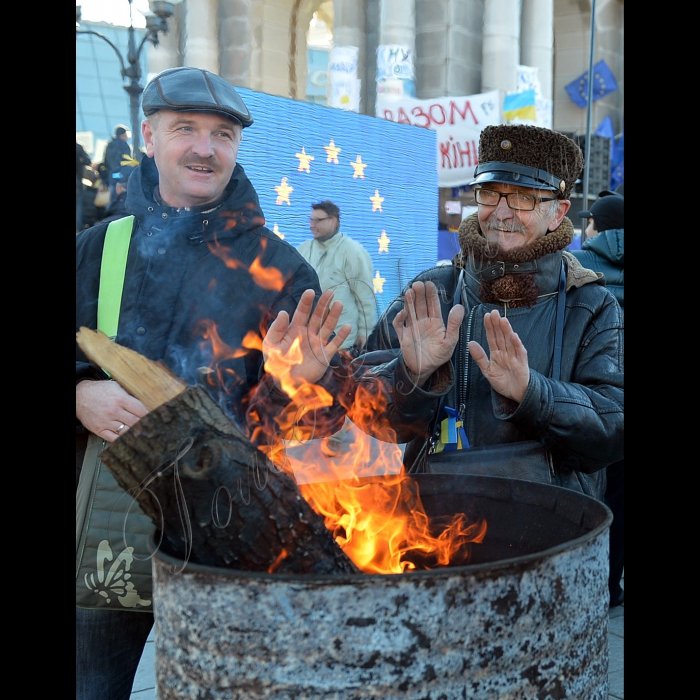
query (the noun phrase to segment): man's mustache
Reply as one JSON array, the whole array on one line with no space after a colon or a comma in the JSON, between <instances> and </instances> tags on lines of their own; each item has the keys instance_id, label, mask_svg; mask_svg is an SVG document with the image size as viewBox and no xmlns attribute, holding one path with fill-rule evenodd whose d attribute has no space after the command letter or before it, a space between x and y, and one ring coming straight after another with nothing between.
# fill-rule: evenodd
<instances>
[{"instance_id":1,"label":"man's mustache","mask_svg":"<svg viewBox=\"0 0 700 700\"><path fill-rule=\"evenodd\" d=\"M495 230L505 232L512 232L525 233L525 227L514 219L509 221L500 221L494 217L488 219L485 225L486 231Z\"/></svg>"},{"instance_id":2,"label":"man's mustache","mask_svg":"<svg viewBox=\"0 0 700 700\"><path fill-rule=\"evenodd\" d=\"M206 159L188 160L181 163L182 167L187 167L191 166L198 167L205 167L210 169L215 172L220 172L220 166L218 161L212 158Z\"/></svg>"}]
</instances>

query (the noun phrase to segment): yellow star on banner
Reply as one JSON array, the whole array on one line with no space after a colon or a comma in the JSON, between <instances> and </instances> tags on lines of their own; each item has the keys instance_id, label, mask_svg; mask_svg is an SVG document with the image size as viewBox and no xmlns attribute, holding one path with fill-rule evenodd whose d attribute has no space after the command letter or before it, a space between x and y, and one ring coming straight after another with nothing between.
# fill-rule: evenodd
<instances>
[{"instance_id":1,"label":"yellow star on banner","mask_svg":"<svg viewBox=\"0 0 700 700\"><path fill-rule=\"evenodd\" d=\"M337 156L341 149L335 146L333 138L331 139L329 145L323 147L327 154L327 162L333 162L337 164L339 163Z\"/></svg>"},{"instance_id":2,"label":"yellow star on banner","mask_svg":"<svg viewBox=\"0 0 700 700\"><path fill-rule=\"evenodd\" d=\"M294 188L287 184L287 178L283 177L280 185L274 188L278 195L276 202L277 205L280 205L285 202L291 206L291 203L289 199L289 195L293 190Z\"/></svg>"},{"instance_id":3,"label":"yellow star on banner","mask_svg":"<svg viewBox=\"0 0 700 700\"><path fill-rule=\"evenodd\" d=\"M373 277L373 287L375 293L383 293L383 285L386 281L386 279L381 277L377 269L374 279Z\"/></svg>"},{"instance_id":4,"label":"yellow star on banner","mask_svg":"<svg viewBox=\"0 0 700 700\"><path fill-rule=\"evenodd\" d=\"M314 156L305 153L305 149L303 146L301 152L294 155L300 160L298 171L305 171L310 174L309 162L315 160Z\"/></svg>"},{"instance_id":5,"label":"yellow star on banner","mask_svg":"<svg viewBox=\"0 0 700 700\"><path fill-rule=\"evenodd\" d=\"M378 253L386 252L387 253L389 252L388 247L391 239L387 236L385 230L382 230L381 237L376 239L379 244L379 248Z\"/></svg>"},{"instance_id":6,"label":"yellow star on banner","mask_svg":"<svg viewBox=\"0 0 700 700\"><path fill-rule=\"evenodd\" d=\"M383 202L384 198L379 196L378 188L377 189L374 196L369 198L373 202L372 211L380 210L378 211L382 212L381 202Z\"/></svg>"},{"instance_id":7,"label":"yellow star on banner","mask_svg":"<svg viewBox=\"0 0 700 700\"><path fill-rule=\"evenodd\" d=\"M285 235L280 232L278 228L278 224L276 223L274 224L273 233L274 233L279 237L282 239L286 238L285 237Z\"/></svg>"},{"instance_id":8,"label":"yellow star on banner","mask_svg":"<svg viewBox=\"0 0 700 700\"><path fill-rule=\"evenodd\" d=\"M350 164L354 170L353 179L359 178L364 179L364 169L368 166L363 163L360 155L358 154L355 163L351 162Z\"/></svg>"}]
</instances>

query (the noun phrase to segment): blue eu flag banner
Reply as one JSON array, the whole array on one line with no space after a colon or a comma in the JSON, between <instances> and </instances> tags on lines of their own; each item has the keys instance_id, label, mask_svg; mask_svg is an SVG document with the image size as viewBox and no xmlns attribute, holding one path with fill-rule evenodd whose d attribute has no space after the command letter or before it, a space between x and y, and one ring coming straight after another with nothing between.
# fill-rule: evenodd
<instances>
[{"instance_id":1,"label":"blue eu flag banner","mask_svg":"<svg viewBox=\"0 0 700 700\"><path fill-rule=\"evenodd\" d=\"M618 86L612 72L603 59L593 67L593 100L594 102L616 90ZM588 70L565 87L568 94L574 103L583 108L587 106L588 92Z\"/></svg>"},{"instance_id":2,"label":"blue eu flag banner","mask_svg":"<svg viewBox=\"0 0 700 700\"><path fill-rule=\"evenodd\" d=\"M610 159L612 165L614 153L614 130L612 120L608 114L601 122L593 134L610 139Z\"/></svg>"},{"instance_id":3,"label":"blue eu flag banner","mask_svg":"<svg viewBox=\"0 0 700 700\"><path fill-rule=\"evenodd\" d=\"M611 161L611 188L614 189L624 182L624 133L617 140L614 147L612 160Z\"/></svg>"}]
</instances>

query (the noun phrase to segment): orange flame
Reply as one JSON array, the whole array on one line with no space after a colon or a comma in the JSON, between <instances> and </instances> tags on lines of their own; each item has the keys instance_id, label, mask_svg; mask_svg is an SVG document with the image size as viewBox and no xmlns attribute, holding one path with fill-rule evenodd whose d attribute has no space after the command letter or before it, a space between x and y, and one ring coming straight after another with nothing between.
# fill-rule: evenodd
<instances>
[{"instance_id":1,"label":"orange flame","mask_svg":"<svg viewBox=\"0 0 700 700\"><path fill-rule=\"evenodd\" d=\"M256 285L266 290L281 291L284 287L285 279L281 271L273 267L264 267L261 263L261 258L265 251L268 242L265 238L261 238L260 243L262 250L259 256L255 258L247 269ZM230 247L221 244L217 238L212 242L208 243L210 251L217 257L222 260L229 269L237 269L246 267L242 261L232 256Z\"/></svg>"},{"instance_id":2,"label":"orange flame","mask_svg":"<svg viewBox=\"0 0 700 700\"><path fill-rule=\"evenodd\" d=\"M386 407L386 398L359 387L350 417L355 426L371 428L382 440L373 440L361 430L353 429L348 434L351 441L344 453L331 460L322 455L318 438L307 442L291 441L285 455L303 496L315 511L323 516L326 526L333 534L337 543L361 571L368 573L402 573L419 568L426 569L442 566L464 564L469 556L471 544L482 542L488 528L485 520L471 523L463 513L430 521L419 495L417 483L403 472L401 448L395 442L395 432L382 420Z\"/></svg>"},{"instance_id":3,"label":"orange flame","mask_svg":"<svg viewBox=\"0 0 700 700\"><path fill-rule=\"evenodd\" d=\"M417 483L406 475L403 469L401 448L396 442L396 435L386 420L387 399L380 391L371 391L362 383L357 389L353 407L348 413L350 429L345 452L330 460L321 451L322 440L310 427L300 428L299 419L315 409L333 405L333 398L324 388L295 379L292 369L303 360L299 343L295 340L286 356L272 349L266 360L265 370L274 377L291 400L289 407L274 419L285 439L262 449L276 466L296 479L302 495L323 520L338 544L361 571L368 573L402 573L413 570L464 564L468 559L472 543L482 543L488 524L483 520L472 522L462 513L430 520L421 500ZM228 358L240 357L250 350L262 350L262 338L255 333L247 333L240 348L232 349L220 339L213 322L204 322L203 338L211 343L216 365ZM287 553L283 552L270 568L272 573ZM370 432L379 439L371 439Z\"/></svg>"}]
</instances>

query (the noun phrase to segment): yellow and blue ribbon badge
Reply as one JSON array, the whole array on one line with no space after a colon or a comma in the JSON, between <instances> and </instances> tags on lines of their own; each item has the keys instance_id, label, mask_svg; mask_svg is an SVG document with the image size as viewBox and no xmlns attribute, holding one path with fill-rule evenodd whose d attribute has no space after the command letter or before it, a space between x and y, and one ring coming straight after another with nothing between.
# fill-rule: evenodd
<instances>
[{"instance_id":1,"label":"yellow and blue ribbon badge","mask_svg":"<svg viewBox=\"0 0 700 700\"><path fill-rule=\"evenodd\" d=\"M448 416L441 421L440 434L437 444L434 451L437 453L444 451L452 451L456 450L469 449L470 445L465 431L463 427L463 421L459 417L459 412L455 409L445 405L445 411Z\"/></svg>"}]
</instances>

